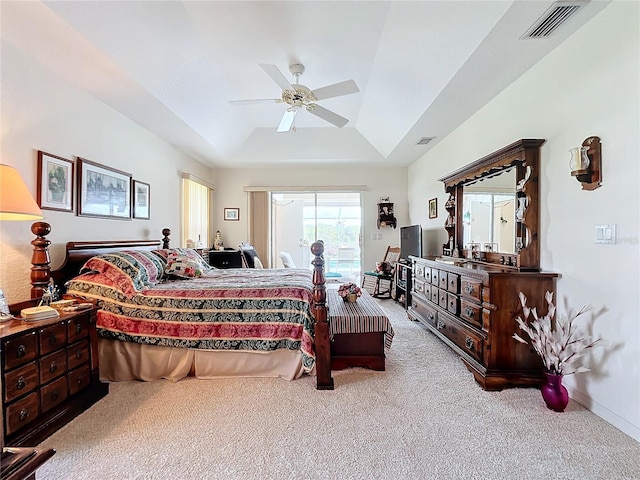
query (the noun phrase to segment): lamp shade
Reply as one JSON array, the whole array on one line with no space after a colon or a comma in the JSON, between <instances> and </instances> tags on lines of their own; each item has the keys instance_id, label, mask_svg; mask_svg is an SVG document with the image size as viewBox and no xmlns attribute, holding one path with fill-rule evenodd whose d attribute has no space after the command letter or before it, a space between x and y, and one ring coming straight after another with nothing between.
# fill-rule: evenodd
<instances>
[{"instance_id":1,"label":"lamp shade","mask_svg":"<svg viewBox=\"0 0 640 480\"><path fill-rule=\"evenodd\" d=\"M0 221L9 220L18 221L20 220L25 221L42 219L43 215L32 195L16 169L7 165L0 164Z\"/></svg>"}]
</instances>

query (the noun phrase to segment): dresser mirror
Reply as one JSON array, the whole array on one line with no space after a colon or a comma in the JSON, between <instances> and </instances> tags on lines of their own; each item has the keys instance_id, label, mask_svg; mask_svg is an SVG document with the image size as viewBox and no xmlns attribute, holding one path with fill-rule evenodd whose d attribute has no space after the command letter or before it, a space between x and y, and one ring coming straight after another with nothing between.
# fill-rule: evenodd
<instances>
[{"instance_id":1,"label":"dresser mirror","mask_svg":"<svg viewBox=\"0 0 640 480\"><path fill-rule=\"evenodd\" d=\"M502 252L512 254L516 253L516 236L515 219L517 205L516 192L516 172L514 168L510 168L493 176L463 185L463 208L462 212L463 224L463 245L468 250L475 246L481 252Z\"/></svg>"},{"instance_id":2,"label":"dresser mirror","mask_svg":"<svg viewBox=\"0 0 640 480\"><path fill-rule=\"evenodd\" d=\"M461 257L472 261L497 264L520 270L539 271L539 165L540 147L545 141L540 139L522 139L441 178L449 197L445 205L448 214L445 224L448 242L443 245L442 256Z\"/></svg>"}]
</instances>

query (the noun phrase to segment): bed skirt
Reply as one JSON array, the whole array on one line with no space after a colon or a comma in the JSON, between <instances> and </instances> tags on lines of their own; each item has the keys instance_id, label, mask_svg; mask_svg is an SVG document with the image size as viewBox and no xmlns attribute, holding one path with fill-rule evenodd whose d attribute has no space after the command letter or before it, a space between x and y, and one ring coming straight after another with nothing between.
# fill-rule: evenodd
<instances>
[{"instance_id":1,"label":"bed skirt","mask_svg":"<svg viewBox=\"0 0 640 480\"><path fill-rule=\"evenodd\" d=\"M303 373L302 357L300 351L278 350L263 352L235 351L214 351L140 344L100 338L98 341L100 380L107 382L138 380L149 381L164 379L176 382L188 376L193 376L204 379L236 377L278 377L289 381L300 377Z\"/></svg>"}]
</instances>

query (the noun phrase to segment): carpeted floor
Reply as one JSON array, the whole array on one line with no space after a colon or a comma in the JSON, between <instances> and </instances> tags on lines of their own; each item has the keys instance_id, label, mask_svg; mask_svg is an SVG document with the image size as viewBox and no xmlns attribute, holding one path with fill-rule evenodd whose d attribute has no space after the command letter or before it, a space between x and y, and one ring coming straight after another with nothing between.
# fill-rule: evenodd
<instances>
[{"instance_id":1,"label":"carpeted floor","mask_svg":"<svg viewBox=\"0 0 640 480\"><path fill-rule=\"evenodd\" d=\"M396 333L392 348L387 354L387 372L350 369L334 373L335 391L315 391L315 378L307 377L291 382L278 379L236 379L141 382L112 383L109 395L40 445L57 449L56 455L38 471L38 479L480 479L640 479L640 444L572 401L564 414L547 410L537 389L509 389L502 392L485 392L476 385L472 377L455 354L417 323L410 322L401 306L387 300L379 302L390 317Z\"/></svg>"}]
</instances>

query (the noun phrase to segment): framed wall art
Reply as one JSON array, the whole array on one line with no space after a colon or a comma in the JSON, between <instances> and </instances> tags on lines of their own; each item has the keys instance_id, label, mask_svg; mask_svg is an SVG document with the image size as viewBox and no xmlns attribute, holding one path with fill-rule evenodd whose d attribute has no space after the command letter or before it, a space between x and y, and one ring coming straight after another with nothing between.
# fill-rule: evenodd
<instances>
[{"instance_id":1,"label":"framed wall art","mask_svg":"<svg viewBox=\"0 0 640 480\"><path fill-rule=\"evenodd\" d=\"M133 180L133 197L132 201L133 207L133 218L140 219L150 219L150 185L144 182Z\"/></svg>"},{"instance_id":2,"label":"framed wall art","mask_svg":"<svg viewBox=\"0 0 640 480\"><path fill-rule=\"evenodd\" d=\"M437 198L434 198L429 200L428 207L429 218L432 219L437 217Z\"/></svg>"},{"instance_id":3,"label":"framed wall art","mask_svg":"<svg viewBox=\"0 0 640 480\"><path fill-rule=\"evenodd\" d=\"M38 151L37 166L37 199L39 207L43 209L62 211L69 212L73 212L73 185L74 165L72 161L42 151Z\"/></svg>"},{"instance_id":4,"label":"framed wall art","mask_svg":"<svg viewBox=\"0 0 640 480\"><path fill-rule=\"evenodd\" d=\"M227 221L239 221L239 208L224 208L224 220Z\"/></svg>"},{"instance_id":5,"label":"framed wall art","mask_svg":"<svg viewBox=\"0 0 640 480\"><path fill-rule=\"evenodd\" d=\"M78 195L77 215L84 216L131 219L131 193L132 175L79 157L77 161Z\"/></svg>"}]
</instances>

